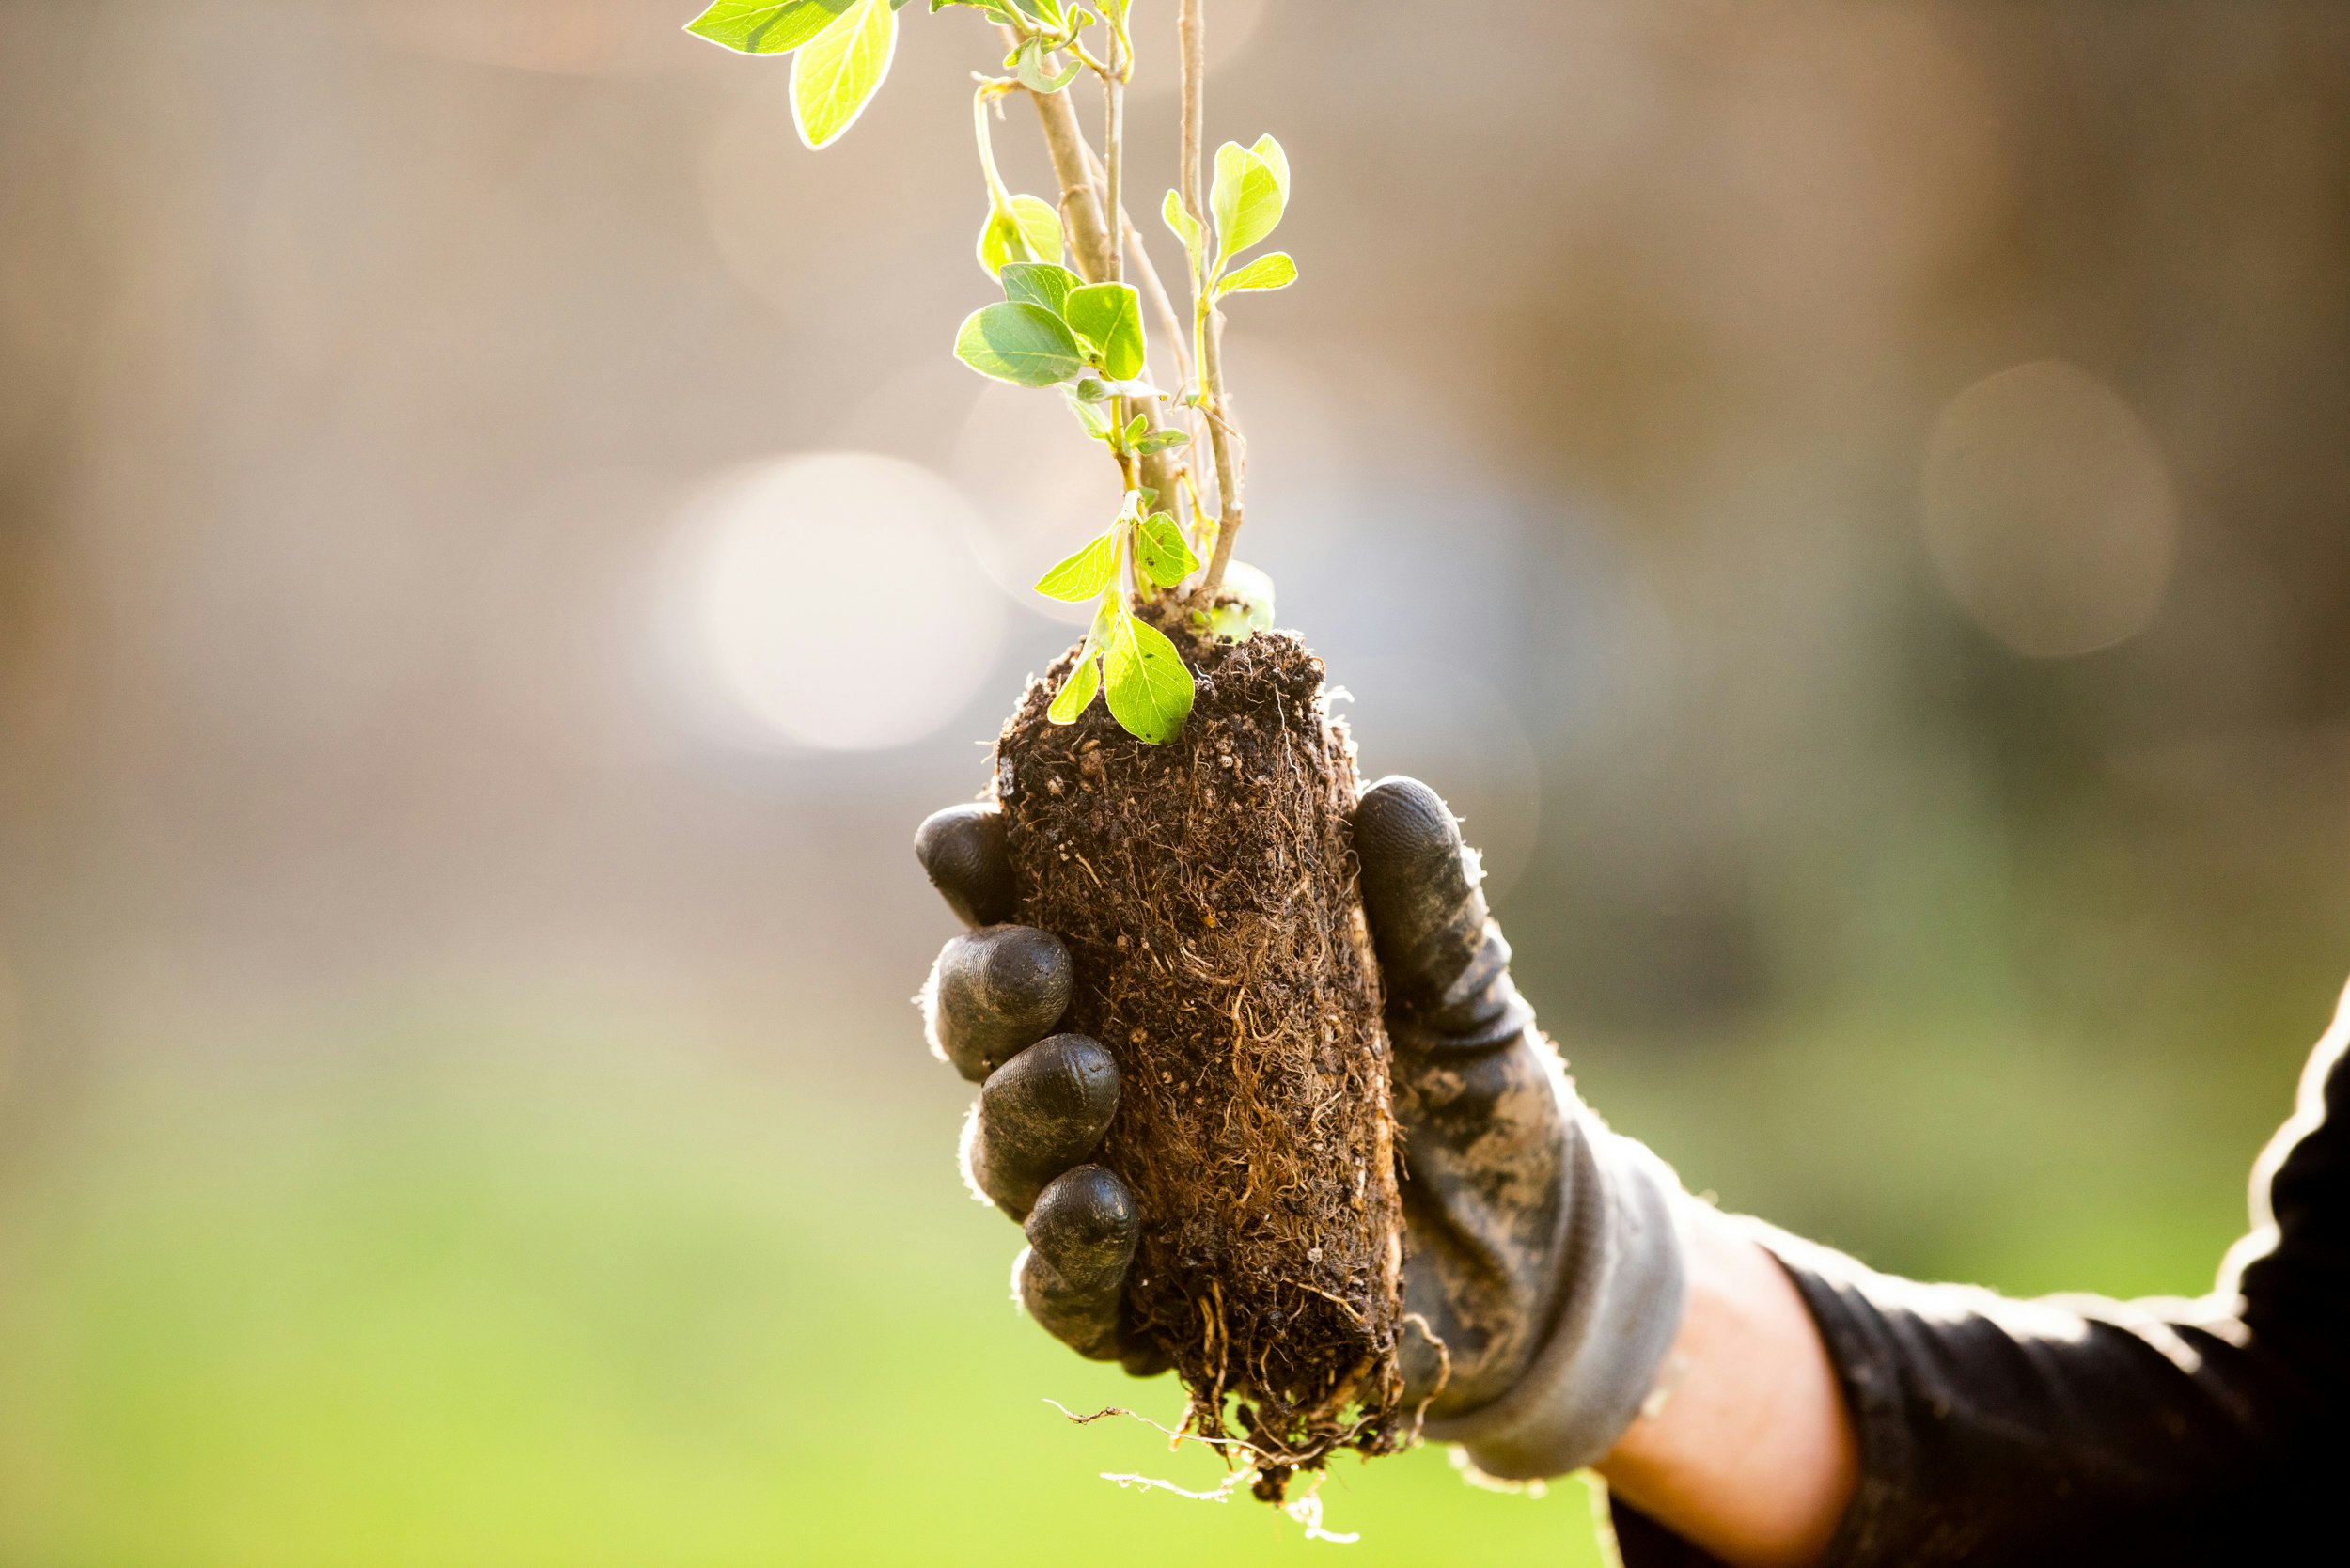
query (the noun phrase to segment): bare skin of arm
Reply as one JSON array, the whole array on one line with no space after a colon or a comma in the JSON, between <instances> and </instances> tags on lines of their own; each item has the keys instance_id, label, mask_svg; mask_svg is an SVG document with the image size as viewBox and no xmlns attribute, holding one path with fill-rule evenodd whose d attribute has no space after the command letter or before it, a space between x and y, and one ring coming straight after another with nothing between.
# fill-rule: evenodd
<instances>
[{"instance_id":1,"label":"bare skin of arm","mask_svg":"<svg viewBox=\"0 0 2350 1568\"><path fill-rule=\"evenodd\" d=\"M1612 1490L1655 1521L1737 1568L1807 1568L1823 1555L1852 1497L1857 1475L1856 1443L1822 1338L1794 1285L1773 1257L1732 1218L1694 1201L1684 1214L1684 1243L1688 1293L1684 1322L1660 1378L1661 1394L1598 1467Z\"/></svg>"}]
</instances>

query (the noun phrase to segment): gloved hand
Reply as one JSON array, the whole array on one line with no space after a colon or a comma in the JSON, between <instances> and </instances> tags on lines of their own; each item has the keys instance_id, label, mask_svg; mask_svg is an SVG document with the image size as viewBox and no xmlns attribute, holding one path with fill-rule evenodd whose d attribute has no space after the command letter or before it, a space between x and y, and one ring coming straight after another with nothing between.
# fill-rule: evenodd
<instances>
[{"instance_id":1,"label":"gloved hand","mask_svg":"<svg viewBox=\"0 0 2350 1568\"><path fill-rule=\"evenodd\" d=\"M1450 811L1423 783L1395 776L1370 787L1359 801L1354 828L1366 907L1386 985L1396 1112L1404 1134L1405 1309L1426 1326L1403 1337L1407 1402L1425 1405L1429 1436L1465 1443L1481 1470L1506 1479L1559 1475L1602 1458L1637 1414L1679 1325L1684 1285L1673 1208L1684 1200L1671 1172L1638 1145L1611 1134L1577 1098L1508 975L1509 947L1493 922ZM1048 932L1006 923L1016 901L1000 815L979 804L942 810L921 824L916 851L933 883L972 931L946 944L922 995L932 1049L982 1089L964 1137L964 1170L973 1187L1023 1224L1029 1243L1016 1272L1027 1311L1079 1353L1144 1373L1165 1370L1165 1358L1129 1335L1120 1318L1124 1281L1145 1217L1118 1176L1089 1161L1116 1109L1119 1072L1108 1051L1085 1036L1053 1032L1069 1001L1073 976L1066 949Z\"/></svg>"}]
</instances>

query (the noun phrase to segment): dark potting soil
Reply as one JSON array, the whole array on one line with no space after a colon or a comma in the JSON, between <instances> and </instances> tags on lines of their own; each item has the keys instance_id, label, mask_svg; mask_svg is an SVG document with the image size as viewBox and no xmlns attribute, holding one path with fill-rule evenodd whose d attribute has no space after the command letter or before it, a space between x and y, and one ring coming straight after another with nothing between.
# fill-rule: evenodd
<instances>
[{"instance_id":1,"label":"dark potting soil","mask_svg":"<svg viewBox=\"0 0 2350 1568\"><path fill-rule=\"evenodd\" d=\"M1198 678L1196 708L1178 740L1154 747L1123 732L1097 700L1074 725L1053 726L1045 713L1075 650L1031 686L997 742L995 782L1021 900L1017 919L1056 932L1073 955L1076 983L1067 1027L1097 1037L1117 1056L1124 1089L1099 1158L1133 1187L1146 1222L1125 1304L1128 1336L1161 1347L1192 1390L1191 1425L1206 1436L1242 1435L1257 1451L1260 1495L1277 1497L1291 1469L1314 1466L1341 1446L1384 1452L1404 1440L1397 1346L1402 1240L1386 1042L1350 834L1358 784L1351 740L1323 703L1324 665L1292 635L1265 631L1236 646L1194 638L1174 605L1155 614Z\"/></svg>"}]
</instances>

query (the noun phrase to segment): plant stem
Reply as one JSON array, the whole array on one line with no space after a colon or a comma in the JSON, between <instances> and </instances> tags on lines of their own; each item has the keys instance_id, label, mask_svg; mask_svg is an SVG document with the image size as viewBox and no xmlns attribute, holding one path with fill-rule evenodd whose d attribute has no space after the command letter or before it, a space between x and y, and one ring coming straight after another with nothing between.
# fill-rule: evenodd
<instances>
[{"instance_id":1,"label":"plant stem","mask_svg":"<svg viewBox=\"0 0 2350 1568\"><path fill-rule=\"evenodd\" d=\"M1192 379L1192 360L1177 313L1145 245L1145 242L1129 216L1121 212L1119 216L1122 233L1129 247L1141 291L1151 305L1175 361L1178 385Z\"/></svg>"},{"instance_id":2,"label":"plant stem","mask_svg":"<svg viewBox=\"0 0 2350 1568\"><path fill-rule=\"evenodd\" d=\"M1060 190L1060 209L1076 271L1089 283L1120 280L1125 240L1131 238L1138 273L1164 316L1172 349L1186 380L1189 375L1172 306L1132 223L1117 204L1108 208L1118 225L1115 238L1104 216L1104 191L1117 188L1111 171L1122 164L1122 156L1099 160L1088 143L1068 91L1046 94L1023 87L1033 103ZM1156 452L1137 459L1139 483L1157 493L1156 505L1172 507L1183 463L1173 452ZM1129 40L1120 37L1113 39L1112 61L1119 69L1117 76L1104 73L1115 95L1133 66ZM1155 400L1139 399L1139 410L1127 408L1122 397L1113 404L1114 415L1130 419L1134 412L1145 413L1152 432L1163 427ZM1108 101L1117 107L1118 152L1122 155L1122 94ZM999 29L1009 43L1016 44L1019 36L1008 27Z\"/></svg>"},{"instance_id":3,"label":"plant stem","mask_svg":"<svg viewBox=\"0 0 2350 1568\"><path fill-rule=\"evenodd\" d=\"M1214 235L1206 235L1197 252L1193 269L1196 353L1199 368L1199 394L1208 428L1219 489L1218 522L1214 547L1201 586L1212 593L1222 582L1244 515L1243 474L1227 409L1220 353L1221 318L1214 306L1208 269ZM1182 139L1180 171L1183 200L1192 218L1207 231L1209 219L1203 188L1205 57L1204 0L1181 0L1179 18Z\"/></svg>"},{"instance_id":4,"label":"plant stem","mask_svg":"<svg viewBox=\"0 0 2350 1568\"><path fill-rule=\"evenodd\" d=\"M1108 27L1108 67L1102 73L1104 95L1103 202L1108 237L1105 282L1124 281L1124 239L1121 196L1124 143L1123 71L1131 66L1130 57L1121 56L1121 39L1114 20ZM1122 395L1110 400L1111 416L1121 444L1125 439L1123 431L1132 415L1129 400ZM1137 482L1133 463L1120 447L1121 478L1130 492ZM1080 134L1080 151L1086 150ZM1155 417L1146 422L1155 427Z\"/></svg>"},{"instance_id":5,"label":"plant stem","mask_svg":"<svg viewBox=\"0 0 2350 1568\"><path fill-rule=\"evenodd\" d=\"M1130 65L1131 61L1122 61L1116 30L1111 33L1110 71L1104 75L1104 207L1109 230L1108 281L1123 281L1124 229L1122 201L1122 175L1124 131L1123 98L1124 79L1120 72L1121 64Z\"/></svg>"},{"instance_id":6,"label":"plant stem","mask_svg":"<svg viewBox=\"0 0 2350 1568\"><path fill-rule=\"evenodd\" d=\"M1221 585L1244 515L1242 458L1236 448L1236 435L1227 416L1220 349L1221 315L1204 293L1199 305L1200 321L1199 346L1202 395L1221 499L1215 542L1202 587L1211 593Z\"/></svg>"},{"instance_id":7,"label":"plant stem","mask_svg":"<svg viewBox=\"0 0 2350 1568\"><path fill-rule=\"evenodd\" d=\"M1067 92L1044 94L1029 91L1060 188L1060 206L1078 272L1089 282L1111 281L1112 250L1100 201L1089 173L1085 142Z\"/></svg>"},{"instance_id":8,"label":"plant stem","mask_svg":"<svg viewBox=\"0 0 2350 1568\"><path fill-rule=\"evenodd\" d=\"M1045 94L1025 89L1033 102L1061 192L1061 209L1076 270L1089 282L1113 281L1117 249L1111 243L1093 173L1095 160L1080 126L1068 91ZM1178 463L1170 453L1159 452L1140 458L1140 482L1156 492L1163 503L1173 498ZM1145 402L1152 431L1160 428L1156 407Z\"/></svg>"},{"instance_id":9,"label":"plant stem","mask_svg":"<svg viewBox=\"0 0 2350 1568\"><path fill-rule=\"evenodd\" d=\"M1011 212L1011 195L1004 185L993 153L989 112L991 102L1012 85L999 79L982 79L974 95L975 126L979 157L994 209L1000 213Z\"/></svg>"},{"instance_id":10,"label":"plant stem","mask_svg":"<svg viewBox=\"0 0 2350 1568\"><path fill-rule=\"evenodd\" d=\"M1189 339L1152 258L1144 236L1123 207L1116 214L1125 246L1125 259L1144 297L1152 308L1176 363L1178 384L1190 381L1193 373ZM1098 184L1105 179L1100 161L1087 146L1089 167Z\"/></svg>"},{"instance_id":11,"label":"plant stem","mask_svg":"<svg viewBox=\"0 0 2350 1568\"><path fill-rule=\"evenodd\" d=\"M1183 202L1195 220L1206 221L1201 179L1201 152L1204 141L1204 0L1181 0L1179 18L1181 148L1179 180Z\"/></svg>"}]
</instances>

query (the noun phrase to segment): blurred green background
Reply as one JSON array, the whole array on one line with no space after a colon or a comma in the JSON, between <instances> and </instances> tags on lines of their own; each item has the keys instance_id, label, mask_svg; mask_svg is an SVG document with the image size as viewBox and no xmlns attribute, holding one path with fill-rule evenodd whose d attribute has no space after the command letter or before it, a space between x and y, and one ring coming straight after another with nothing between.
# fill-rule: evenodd
<instances>
[{"instance_id":1,"label":"blurred green background","mask_svg":"<svg viewBox=\"0 0 2350 1568\"><path fill-rule=\"evenodd\" d=\"M1104 1470L1214 1487L1217 1467L1132 1422L1072 1426L1046 1398L1084 1414L1117 1403L1171 1421L1179 1403L1057 1351L1009 1303L1006 1231L962 1196L940 1160L906 1157L936 1142L954 1097L907 1085L927 1121L841 1082L670 1062L681 1043L611 1017L568 1018L561 1001L512 1007L482 997L400 1005L368 1022L319 1020L278 1046L347 1058L329 1071L142 1072L107 1085L104 1106L73 1131L74 1151L20 1191L8 1217L0 1326L0 1539L11 1562L123 1565L896 1563L1288 1559L1334 1549L1244 1497L1222 1506L1112 1487ZM1348 1463L1324 1489L1332 1530L1363 1532L1372 1561L1477 1560L1496 1553L1590 1561L1587 1497L1574 1482L1541 1499L1470 1491L1434 1450L1369 1471Z\"/></svg>"},{"instance_id":2,"label":"blurred green background","mask_svg":"<svg viewBox=\"0 0 2350 1568\"><path fill-rule=\"evenodd\" d=\"M1330 1547L1261 1509L1117 1489L1102 1471L1211 1480L1137 1423L1072 1426L1044 1401L1172 1419L1177 1397L1059 1355L1007 1300L1015 1232L961 1192L952 1146L968 1090L923 1055L908 996L950 925L906 851L918 818L984 782L982 741L1071 633L1019 587L1100 523L1101 482L1058 410L985 389L946 357L953 324L982 298L966 72L993 63L976 23L911 7L891 82L844 143L818 158L792 141L780 68L696 44L666 0L0 0L0 1562L37 1568L1287 1560L1496 1564L1596 1560L1581 1487L1533 1498L1469 1489L1438 1451L1332 1474ZM1898 1270L2032 1292L2198 1293L2244 1221L2245 1177L2350 964L2350 17L2307 6L1454 4L1442 16L1383 0L1213 0L1214 136L1280 135L1295 165L1298 289L1233 308L1231 379L1253 442L1250 555L1348 690L1368 773L1418 772L1465 813L1531 994L1594 1105L1720 1199ZM1165 0L1144 0L1136 189L1169 177ZM1015 186L1050 188L1024 121L996 133Z\"/></svg>"}]
</instances>

